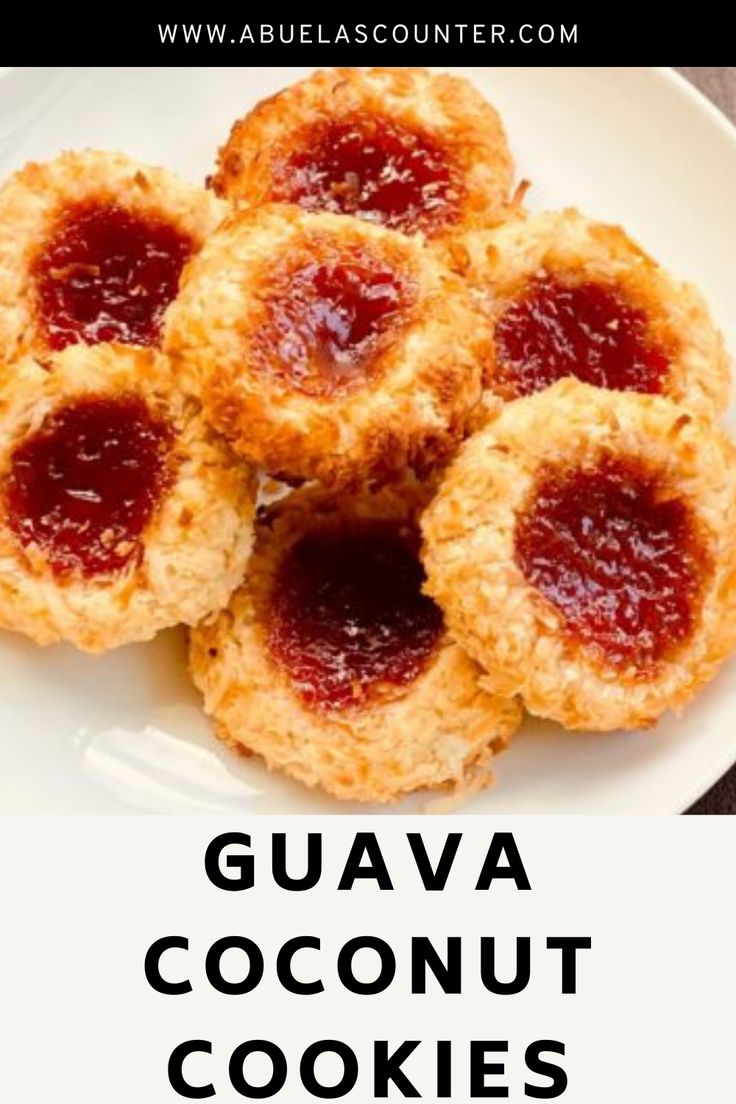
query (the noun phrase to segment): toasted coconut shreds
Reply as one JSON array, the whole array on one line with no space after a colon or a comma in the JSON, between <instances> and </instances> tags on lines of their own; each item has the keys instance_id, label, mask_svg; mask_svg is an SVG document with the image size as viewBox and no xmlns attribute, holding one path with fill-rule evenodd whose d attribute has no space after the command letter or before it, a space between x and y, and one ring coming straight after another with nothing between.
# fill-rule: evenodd
<instances>
[{"instance_id":1,"label":"toasted coconut shreds","mask_svg":"<svg viewBox=\"0 0 736 1104\"><path fill-rule=\"evenodd\" d=\"M720 415L731 399L730 360L722 338L699 291L691 284L674 279L618 226L594 222L573 209L509 218L493 228L474 229L455 238L448 253L452 267L477 290L488 320L489 337L493 338L495 327L508 308L522 297L532 281L542 278L560 279L566 284L590 283L613 289L630 305L648 318L648 340L665 354L669 363L660 392L699 414ZM492 350L485 363L485 402L511 398L496 342L492 339Z\"/></svg>"},{"instance_id":2,"label":"toasted coconut shreds","mask_svg":"<svg viewBox=\"0 0 736 1104\"><path fill-rule=\"evenodd\" d=\"M293 206L275 205L237 213L223 224L185 271L180 295L168 312L164 344L185 387L201 400L213 424L230 440L236 450L277 477L318 480L335 485L390 478L409 466L428 469L449 457L463 436L470 412L480 398L482 365L487 348L484 322L467 287L418 241L346 216L306 213ZM312 306L311 272L352 272L356 265L361 272L399 287L396 309L378 322L376 336L366 339L357 369L348 368L347 382L330 389L338 359L303 333L313 317L342 312L339 290L334 303L318 289ZM306 385L293 373L289 360L295 346L308 379ZM387 283L378 283L372 289L382 296ZM266 333L276 335L268 346L263 339ZM306 296L303 315L300 296Z\"/></svg>"},{"instance_id":3,"label":"toasted coconut shreds","mask_svg":"<svg viewBox=\"0 0 736 1104\"><path fill-rule=\"evenodd\" d=\"M252 540L256 480L247 467L236 462L228 449L206 424L196 404L182 397L167 361L153 350L105 344L90 348L76 344L49 358L49 372L29 358L19 362L0 390L0 626L21 632L43 645L66 639L86 651L99 652L130 642L151 639L160 629L181 623L192 624L223 607L242 578ZM169 427L168 458L170 472L141 537L141 554L118 570L88 576L75 570L58 576L43 548L21 542L10 521L7 496L15 451L57 415L79 401L129 399L132 395Z\"/></svg>"},{"instance_id":4,"label":"toasted coconut shreds","mask_svg":"<svg viewBox=\"0 0 736 1104\"><path fill-rule=\"evenodd\" d=\"M399 144L412 143L412 135L430 150L418 159L421 170L436 157L450 176L448 195L429 184L426 209L420 207L414 228L437 240L475 223L494 222L507 204L513 177L513 163L500 118L495 110L467 80L414 68L374 69L342 69L319 72L263 101L234 125L228 140L219 153L218 170L210 181L217 194L250 207L274 201L295 201L317 210L326 196L294 191L294 182L300 178L297 166L309 158L322 140L333 153L337 137L328 135L330 126L344 127L350 123L358 135L367 126L368 133L355 141L375 159L375 146L384 132L397 132ZM349 202L346 208L340 198L344 183L339 182L327 208L340 213L357 213ZM373 221L383 221L380 206L372 211L369 201L363 215ZM413 222L394 218L395 228L412 231ZM375 197L374 184L368 183L367 195ZM390 162L379 179L391 176ZM352 183L355 177L346 168L346 181Z\"/></svg>"},{"instance_id":5,"label":"toasted coconut shreds","mask_svg":"<svg viewBox=\"0 0 736 1104\"><path fill-rule=\"evenodd\" d=\"M736 644L736 450L723 432L706 419L692 415L666 398L600 390L566 379L540 394L508 404L462 447L422 520L427 590L440 605L455 639L487 671L483 683L491 693L520 696L531 713L554 719L569 728L603 730L650 726L665 710L680 710L712 676ZM689 636L646 675L610 669L597 654L568 636L559 612L532 586L516 560L515 529L540 474L559 464L567 470L596 463L602 457L625 458L647 466L692 511L707 568Z\"/></svg>"},{"instance_id":6,"label":"toasted coconut shreds","mask_svg":"<svg viewBox=\"0 0 736 1104\"><path fill-rule=\"evenodd\" d=\"M67 211L90 204L108 204L159 223L166 223L188 240L195 251L226 214L227 206L205 191L180 180L171 172L141 164L119 153L88 150L80 152L66 152L46 163L30 163L8 179L0 189L0 344L4 373L19 357L29 354L42 357L49 352L48 339L39 310L39 299L33 271L34 263L49 239L58 229Z\"/></svg>"},{"instance_id":7,"label":"toasted coconut shreds","mask_svg":"<svg viewBox=\"0 0 736 1104\"><path fill-rule=\"evenodd\" d=\"M504 747L520 722L520 709L514 701L492 697L478 686L479 669L445 633L426 668L400 693L358 709L327 713L308 706L295 690L288 673L271 657L265 643L262 609L281 559L303 534L356 519L390 521L402 526L410 524L426 494L407 482L377 491L334 497L322 490L303 488L273 507L267 525L261 525L246 581L222 615L200 626L191 633L191 671L219 736L229 744L262 755L269 767L280 769L311 786L319 786L344 800L386 802L415 790L436 789L469 794L490 781L492 759Z\"/></svg>"}]
</instances>

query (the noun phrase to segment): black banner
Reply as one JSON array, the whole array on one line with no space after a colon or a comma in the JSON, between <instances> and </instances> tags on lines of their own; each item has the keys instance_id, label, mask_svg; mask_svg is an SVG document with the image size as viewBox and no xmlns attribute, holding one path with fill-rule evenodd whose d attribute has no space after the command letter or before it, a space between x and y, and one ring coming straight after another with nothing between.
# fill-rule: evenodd
<instances>
[{"instance_id":1,"label":"black banner","mask_svg":"<svg viewBox=\"0 0 736 1104\"><path fill-rule=\"evenodd\" d=\"M243 65L264 64L370 65L481 64L580 64L652 60L652 50L701 48L719 41L718 26L699 9L698 18L643 21L641 10L617 6L601 11L588 5L574 9L551 5L547 10L511 5L465 15L452 10L431 19L356 11L342 20L324 17L312 6L296 16L280 10L231 5L220 7L204 4L183 10L179 7L139 13L124 7L95 15L93 9L49 14L39 19L32 9L6 10L2 44L27 63L42 58L68 63L205 64Z\"/></svg>"}]
</instances>

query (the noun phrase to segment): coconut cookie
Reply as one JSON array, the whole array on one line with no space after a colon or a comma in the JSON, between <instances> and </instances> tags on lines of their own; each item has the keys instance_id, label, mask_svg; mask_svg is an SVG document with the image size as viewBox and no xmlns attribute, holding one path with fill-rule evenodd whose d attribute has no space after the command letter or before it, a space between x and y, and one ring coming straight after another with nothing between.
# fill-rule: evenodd
<instances>
[{"instance_id":1,"label":"coconut cookie","mask_svg":"<svg viewBox=\"0 0 736 1104\"><path fill-rule=\"evenodd\" d=\"M482 319L467 287L417 240L346 216L306 213L293 206L274 205L235 213L220 227L186 269L180 294L167 315L165 349L176 363L183 384L200 398L210 419L241 454L274 475L336 483L390 476L410 465L427 466L445 457L455 446L481 393L481 363L488 349Z\"/></svg>"},{"instance_id":2,"label":"coconut cookie","mask_svg":"<svg viewBox=\"0 0 736 1104\"><path fill-rule=\"evenodd\" d=\"M666 398L604 391L567 379L536 395L510 404L461 450L423 521L428 591L441 606L454 637L488 672L486 684L492 692L521 696L529 711L574 728L606 730L650 725L666 710L682 707L716 672L736 641L736 449L711 421L693 416Z\"/></svg>"},{"instance_id":3,"label":"coconut cookie","mask_svg":"<svg viewBox=\"0 0 736 1104\"><path fill-rule=\"evenodd\" d=\"M491 758L504 747L520 721L520 710L514 701L494 698L478 686L479 669L447 635L440 609L422 592L423 572L418 559L417 511L425 496L415 484L403 483L377 491L337 496L305 487L275 506L260 527L246 582L220 617L192 631L191 670L220 736L227 742L263 756L270 767L279 768L310 785L318 785L342 799L385 802L420 788L441 786L462 790L487 783Z\"/></svg>"},{"instance_id":4,"label":"coconut cookie","mask_svg":"<svg viewBox=\"0 0 736 1104\"><path fill-rule=\"evenodd\" d=\"M594 222L573 210L510 219L493 229L469 232L453 249L454 263L484 296L495 350L485 369L488 391L507 400L532 394L567 376L607 389L666 395L698 412L718 413L726 407L730 391L729 362L723 341L697 289L670 276L618 227Z\"/></svg>"},{"instance_id":5,"label":"coconut cookie","mask_svg":"<svg viewBox=\"0 0 736 1104\"><path fill-rule=\"evenodd\" d=\"M176 294L182 266L219 222L225 209L211 194L184 183L165 170L144 166L116 152L67 152L45 164L30 163L0 188L0 347L6 365L25 353L42 356L75 343L90 345L109 342L149 346L158 346L163 312Z\"/></svg>"},{"instance_id":6,"label":"coconut cookie","mask_svg":"<svg viewBox=\"0 0 736 1104\"><path fill-rule=\"evenodd\" d=\"M262 102L234 125L227 144L220 150L218 170L211 183L218 195L252 206L273 202L295 203L307 210L351 215L402 232L435 238L474 222L493 219L507 204L514 166L499 115L466 80L421 69L397 68L393 69L340 69L320 72Z\"/></svg>"},{"instance_id":7,"label":"coconut cookie","mask_svg":"<svg viewBox=\"0 0 736 1104\"><path fill-rule=\"evenodd\" d=\"M110 345L91 348L75 345L49 357L47 372L32 357L19 362L0 390L0 626L22 632L41 645L65 639L86 650L98 652L133 641L150 639L158 630L181 622L192 624L225 605L241 579L251 545L255 481L206 425L196 404L182 398L166 360L153 350Z\"/></svg>"}]
</instances>

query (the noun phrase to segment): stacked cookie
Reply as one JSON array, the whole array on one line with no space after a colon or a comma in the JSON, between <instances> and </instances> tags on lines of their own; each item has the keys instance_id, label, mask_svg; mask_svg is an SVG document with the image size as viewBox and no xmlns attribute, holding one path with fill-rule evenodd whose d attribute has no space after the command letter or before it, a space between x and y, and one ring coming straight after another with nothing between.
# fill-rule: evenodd
<instances>
[{"instance_id":1,"label":"stacked cookie","mask_svg":"<svg viewBox=\"0 0 736 1104\"><path fill-rule=\"evenodd\" d=\"M492 224L507 213L513 166L497 113L465 82L416 70L321 73L264 103L236 124L220 156L213 187L236 208L188 268L167 318L165 348L189 390L202 397L205 413L241 456L297 488L262 513L246 578L227 610L192 634L192 672L223 740L261 754L268 763L346 799L387 800L420 787L452 786L467 790L488 781L490 762L519 725L522 710L514 696L497 697L481 687L482 670L448 634L441 608L423 592L419 520L443 469L467 433L472 412L479 409L492 346L482 303L467 278L452 268L450 246L461 231Z\"/></svg>"},{"instance_id":2,"label":"stacked cookie","mask_svg":"<svg viewBox=\"0 0 736 1104\"><path fill-rule=\"evenodd\" d=\"M192 625L191 671L222 739L344 799L388 800L418 788L443 787L464 793L489 781L491 763L529 711L581 730L644 726L688 701L713 674L736 641L736 470L733 447L715 420L727 403L730 369L722 341L697 291L672 279L618 228L594 223L574 211L527 216L499 116L468 83L453 77L405 69L321 72L259 105L234 126L211 182L217 198L114 154L66 154L46 166L29 165L0 191L0 339L4 352L0 421L0 622L45 644L63 638L92 651L150 637L167 624Z\"/></svg>"}]
</instances>

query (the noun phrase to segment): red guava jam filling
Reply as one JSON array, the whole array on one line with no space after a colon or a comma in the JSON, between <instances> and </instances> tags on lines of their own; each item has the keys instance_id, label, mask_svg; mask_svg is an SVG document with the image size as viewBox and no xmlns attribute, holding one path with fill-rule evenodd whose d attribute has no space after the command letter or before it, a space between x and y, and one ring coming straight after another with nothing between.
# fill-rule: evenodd
<instances>
[{"instance_id":1,"label":"red guava jam filling","mask_svg":"<svg viewBox=\"0 0 736 1104\"><path fill-rule=\"evenodd\" d=\"M669 493L658 477L633 460L608 459L591 470L548 471L537 486L531 505L517 522L515 538L516 559L528 580L562 614L569 635L587 646L593 647L607 664L619 669L633 665L641 675L650 674L689 637L698 611L706 560L687 504Z\"/></svg>"},{"instance_id":2,"label":"red guava jam filling","mask_svg":"<svg viewBox=\"0 0 736 1104\"><path fill-rule=\"evenodd\" d=\"M163 313L177 293L181 270L192 251L192 240L162 218L145 217L111 203L96 202L76 205L65 211L58 225L34 262L33 270L42 321L50 347L58 351L73 343L95 344L109 341L150 346L158 344Z\"/></svg>"},{"instance_id":3,"label":"red guava jam filling","mask_svg":"<svg viewBox=\"0 0 736 1104\"><path fill-rule=\"evenodd\" d=\"M10 526L23 547L37 546L56 575L77 571L88 577L119 571L140 558L141 538L167 484L167 456L172 436L170 426L154 417L141 397L129 395L116 398L96 397L80 398L47 417L40 428L15 448L6 485L6 505Z\"/></svg>"},{"instance_id":4,"label":"red guava jam filling","mask_svg":"<svg viewBox=\"0 0 736 1104\"><path fill-rule=\"evenodd\" d=\"M657 393L661 391L669 366L669 353L650 338L648 314L630 303L616 287L592 282L568 284L553 277L546 276L532 280L525 292L505 309L497 322L495 331L499 381L514 396L527 395L544 389L563 377L573 376L589 384L612 390Z\"/></svg>"},{"instance_id":5,"label":"red guava jam filling","mask_svg":"<svg viewBox=\"0 0 736 1104\"><path fill-rule=\"evenodd\" d=\"M272 277L264 298L266 318L256 337L253 350L262 366L305 394L317 397L339 396L359 387L375 374L387 333L401 323L404 308L408 305L408 287L395 271L361 253L322 263L315 261Z\"/></svg>"},{"instance_id":6,"label":"red guava jam filling","mask_svg":"<svg viewBox=\"0 0 736 1104\"><path fill-rule=\"evenodd\" d=\"M308 210L324 210L357 216L405 233L436 231L458 219L461 192L457 171L444 148L428 135L378 116L360 114L346 120L321 123L307 131L299 141L299 147L274 173L272 199L295 203Z\"/></svg>"},{"instance_id":7,"label":"red guava jam filling","mask_svg":"<svg viewBox=\"0 0 736 1104\"><path fill-rule=\"evenodd\" d=\"M439 608L420 591L425 578L414 548L390 524L366 523L349 531L314 533L303 537L285 557L277 573L267 612L267 644L272 657L287 671L298 694L307 705L329 712L364 705L408 687L426 667L442 632L443 620Z\"/></svg>"}]
</instances>

